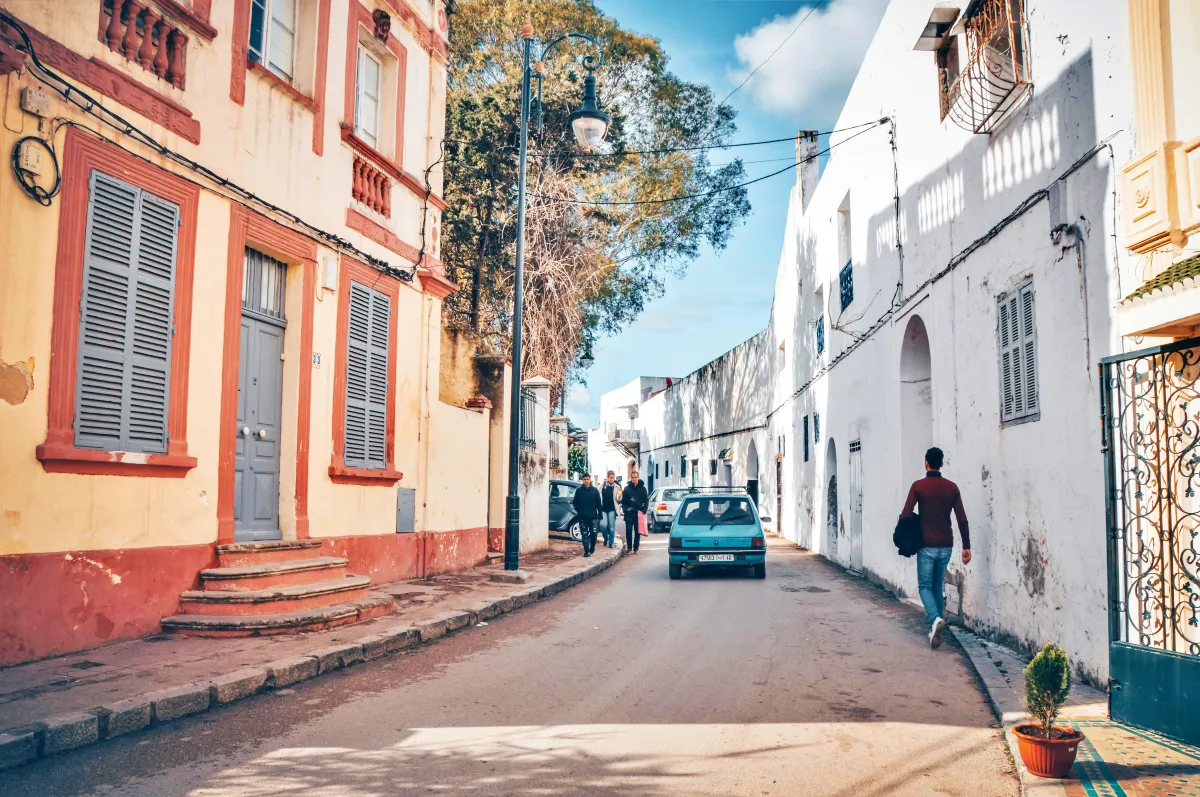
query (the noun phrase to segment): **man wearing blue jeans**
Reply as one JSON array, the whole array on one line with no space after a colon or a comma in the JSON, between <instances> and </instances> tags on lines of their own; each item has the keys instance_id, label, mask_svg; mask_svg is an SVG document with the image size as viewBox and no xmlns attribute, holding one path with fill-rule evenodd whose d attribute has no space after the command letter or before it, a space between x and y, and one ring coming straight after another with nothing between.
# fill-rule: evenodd
<instances>
[{"instance_id":1,"label":"man wearing blue jeans","mask_svg":"<svg viewBox=\"0 0 1200 797\"><path fill-rule=\"evenodd\" d=\"M969 527L958 486L942 476L940 471L944 461L944 453L940 448L934 447L927 450L925 457L926 477L913 483L901 514L902 518L910 517L919 508L923 547L917 554L919 594L930 624L929 641L934 650L940 646L946 624L944 618L944 576L953 551L954 540L950 520L951 511L954 515L962 541L962 561L965 566L971 561Z\"/></svg>"},{"instance_id":2,"label":"man wearing blue jeans","mask_svg":"<svg viewBox=\"0 0 1200 797\"><path fill-rule=\"evenodd\" d=\"M604 543L607 547L613 548L615 536L617 513L617 506L620 500L620 488L615 481L615 473L609 469L607 473L606 481L602 489L602 507Z\"/></svg>"}]
</instances>

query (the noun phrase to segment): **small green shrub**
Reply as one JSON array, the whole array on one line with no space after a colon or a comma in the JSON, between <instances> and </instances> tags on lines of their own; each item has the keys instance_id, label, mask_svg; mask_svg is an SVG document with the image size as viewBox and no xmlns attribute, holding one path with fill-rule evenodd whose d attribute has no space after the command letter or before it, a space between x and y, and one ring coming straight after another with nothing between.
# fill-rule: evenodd
<instances>
[{"instance_id":1,"label":"small green shrub","mask_svg":"<svg viewBox=\"0 0 1200 797\"><path fill-rule=\"evenodd\" d=\"M1069 662L1066 653L1054 644L1048 643L1036 654L1024 671L1026 693L1025 697L1026 707L1030 715L1036 719L1040 725L1045 738L1049 738L1051 726L1069 693L1070 687Z\"/></svg>"}]
</instances>

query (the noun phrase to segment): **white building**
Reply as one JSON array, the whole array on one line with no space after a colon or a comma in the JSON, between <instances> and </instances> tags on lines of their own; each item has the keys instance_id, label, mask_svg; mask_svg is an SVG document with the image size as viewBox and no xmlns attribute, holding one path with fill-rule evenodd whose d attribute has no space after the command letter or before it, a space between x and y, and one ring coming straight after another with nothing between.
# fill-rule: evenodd
<instances>
[{"instance_id":1,"label":"white building","mask_svg":"<svg viewBox=\"0 0 1200 797\"><path fill-rule=\"evenodd\" d=\"M974 561L965 569L956 555L948 577L950 605L970 627L1032 648L1053 640L1065 649L1081 674L1101 683L1109 671L1105 501L1097 362L1122 348L1115 324L1117 303L1138 284L1117 241L1119 167L1133 152L1126 4L1115 0L975 0L954 8L927 0L892 0L838 119L829 141L802 132L770 322L763 332L632 409L641 468L664 483L748 483L783 535L904 595L916 596L915 561L898 557L890 538L910 482L923 475L923 452L932 444L946 450L945 474L960 485L969 517ZM637 379L608 404L631 405ZM834 148L819 181L814 152ZM592 469L613 467L594 443Z\"/></svg>"},{"instance_id":2,"label":"white building","mask_svg":"<svg viewBox=\"0 0 1200 797\"><path fill-rule=\"evenodd\" d=\"M638 421L639 407L652 396L670 386L674 381L668 377L639 377L622 386L601 396L600 427L588 431L588 451L589 473L602 477L611 469L623 481L629 477L638 462L641 451L641 440ZM653 475L649 472L640 475L648 481Z\"/></svg>"}]
</instances>

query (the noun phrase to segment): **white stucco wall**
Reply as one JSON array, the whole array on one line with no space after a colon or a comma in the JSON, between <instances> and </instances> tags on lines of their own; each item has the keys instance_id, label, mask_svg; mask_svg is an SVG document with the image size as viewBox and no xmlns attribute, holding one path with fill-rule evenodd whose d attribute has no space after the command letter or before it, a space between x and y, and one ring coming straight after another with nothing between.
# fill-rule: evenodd
<instances>
[{"instance_id":1,"label":"white stucco wall","mask_svg":"<svg viewBox=\"0 0 1200 797\"><path fill-rule=\"evenodd\" d=\"M1113 307L1134 280L1123 253L1113 247L1120 209L1113 206L1115 169L1131 155L1132 110L1124 4L1114 0L1028 0L1027 11L1033 91L1025 104L990 135L974 135L940 119L934 54L912 50L929 16L929 0L892 0L860 70L836 129L890 116L895 124L894 156L889 123L836 147L806 208L792 187L771 316L764 331L639 407L642 461L671 459L674 484L680 455L701 460L701 484L709 483L708 461L732 446L735 482L744 479L744 457L753 439L760 468L760 503L786 537L864 573L905 595L916 595L915 564L897 555L890 537L910 482L924 474L920 455L930 441L946 450L945 474L959 484L971 525L974 561L964 569L956 553L947 593L971 626L1030 647L1052 640L1064 647L1081 673L1100 681L1107 675L1105 516L1098 417L1097 360L1120 349ZM1035 290L1040 419L1001 427L996 299L1030 278ZM840 313L838 212L849 209L854 301ZM906 331L918 316L927 332L929 369L901 365ZM1054 238L1046 189L1057 182L1064 200L1060 221L1077 226L1078 237ZM862 486L862 536L857 553L852 536L851 480ZM837 526L829 533L829 477L837 473ZM816 353L815 323L825 313L826 351ZM804 418L809 421L809 457L804 456ZM897 248L897 193L903 269ZM820 440L813 440L814 416L820 418ZM851 441L861 448L852 463Z\"/></svg>"}]
</instances>

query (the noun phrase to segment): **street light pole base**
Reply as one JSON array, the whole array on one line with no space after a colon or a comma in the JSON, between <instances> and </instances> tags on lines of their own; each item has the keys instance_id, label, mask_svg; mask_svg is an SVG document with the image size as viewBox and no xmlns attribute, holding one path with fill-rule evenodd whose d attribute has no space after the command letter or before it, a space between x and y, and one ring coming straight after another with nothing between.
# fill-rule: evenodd
<instances>
[{"instance_id":1,"label":"street light pole base","mask_svg":"<svg viewBox=\"0 0 1200 797\"><path fill-rule=\"evenodd\" d=\"M504 571L517 571L519 567L520 527L520 496L516 494L510 494L506 500L506 520L504 554Z\"/></svg>"},{"instance_id":2,"label":"street light pole base","mask_svg":"<svg viewBox=\"0 0 1200 797\"><path fill-rule=\"evenodd\" d=\"M519 570L512 570L496 571L489 574L490 581L496 582L514 584L521 584L528 583L531 578L531 574L527 571Z\"/></svg>"}]
</instances>

